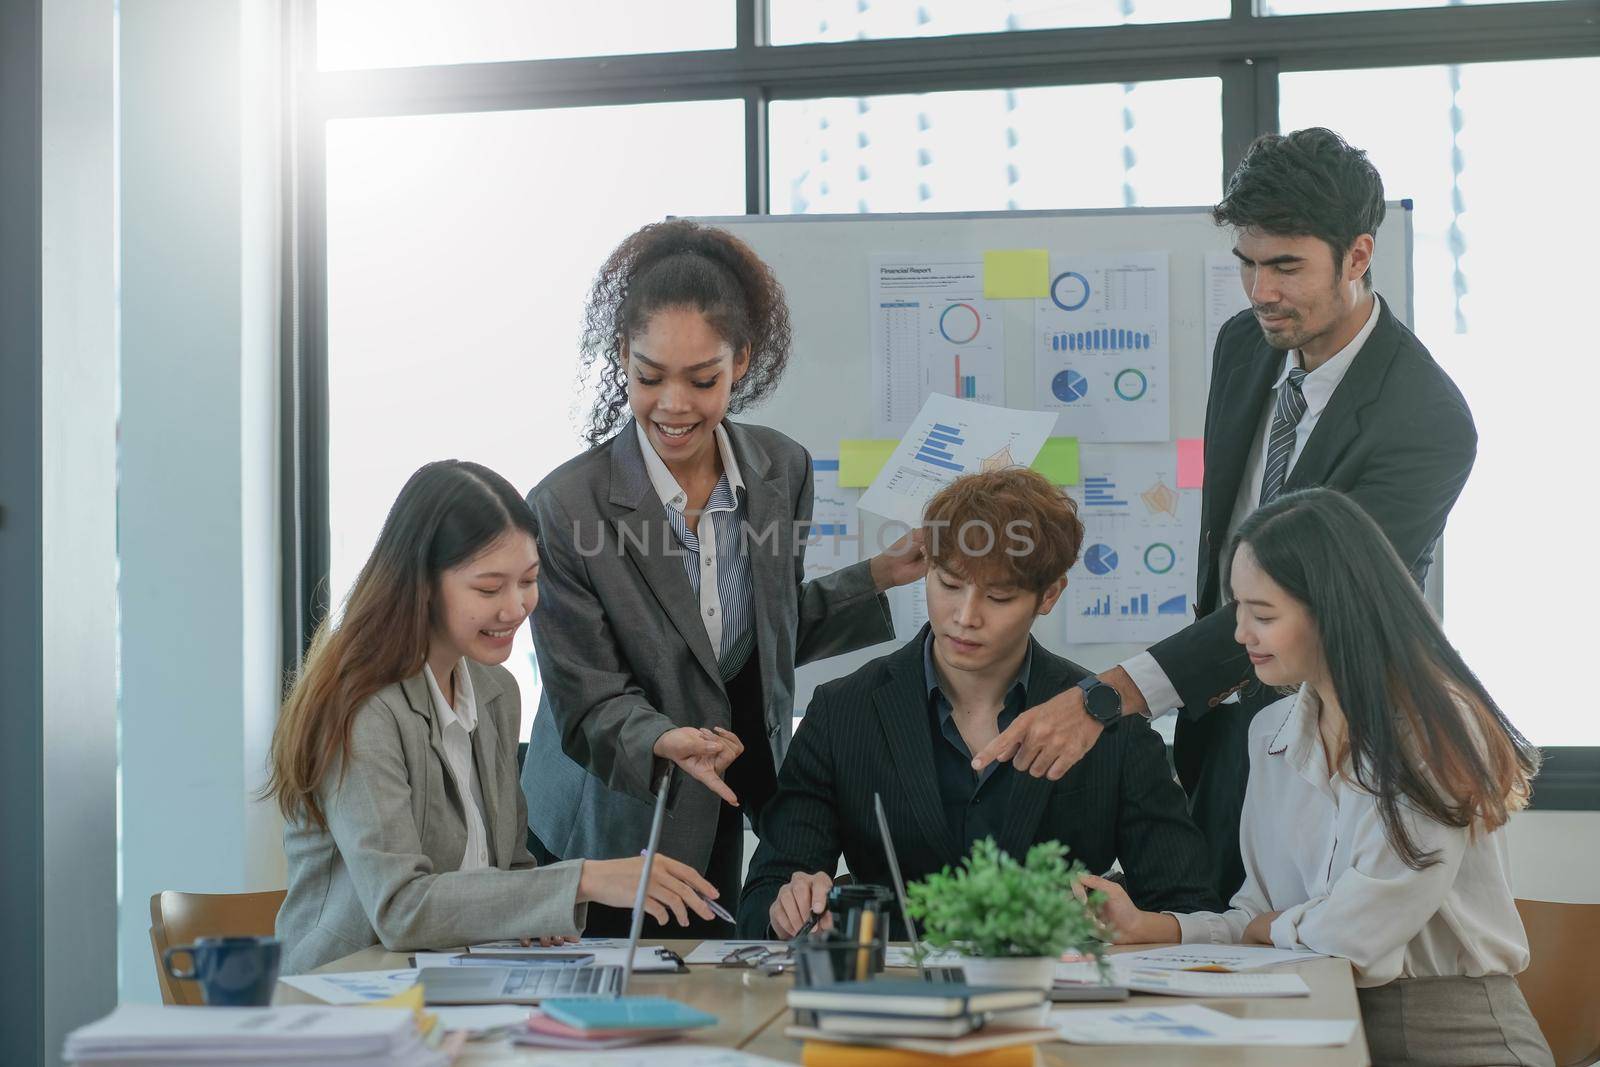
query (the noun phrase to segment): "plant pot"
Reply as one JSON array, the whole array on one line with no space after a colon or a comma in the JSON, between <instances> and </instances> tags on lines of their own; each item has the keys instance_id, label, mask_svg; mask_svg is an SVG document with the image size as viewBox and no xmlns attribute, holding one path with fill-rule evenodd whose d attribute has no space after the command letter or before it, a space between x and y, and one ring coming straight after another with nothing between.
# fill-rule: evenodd
<instances>
[{"instance_id":1,"label":"plant pot","mask_svg":"<svg viewBox=\"0 0 1600 1067\"><path fill-rule=\"evenodd\" d=\"M1046 995L1046 1000L1037 1007L995 1014L994 1021L1010 1024L1038 1026L1046 1021L1050 1007L1048 995L1052 987L1057 959L1053 957L963 957L960 962L967 985L1039 989Z\"/></svg>"}]
</instances>

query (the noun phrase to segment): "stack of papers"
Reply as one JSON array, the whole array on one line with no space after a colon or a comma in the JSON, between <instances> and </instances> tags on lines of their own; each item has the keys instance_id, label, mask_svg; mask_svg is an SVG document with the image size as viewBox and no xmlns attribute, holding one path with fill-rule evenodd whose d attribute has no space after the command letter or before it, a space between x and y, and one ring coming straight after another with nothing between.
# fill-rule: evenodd
<instances>
[{"instance_id":1,"label":"stack of papers","mask_svg":"<svg viewBox=\"0 0 1600 1067\"><path fill-rule=\"evenodd\" d=\"M466 951L472 955L510 955L514 956L569 955L574 952L591 953L595 958L593 964L623 966L628 958L628 940L624 938L583 938L579 942L544 948L537 945L526 947L515 941L499 941L472 945ZM663 972L677 972L679 964L676 956L668 954L659 946L641 946L635 950L633 961L634 973ZM461 953L419 953L414 957L417 967L445 965Z\"/></svg>"},{"instance_id":2,"label":"stack of papers","mask_svg":"<svg viewBox=\"0 0 1600 1067\"><path fill-rule=\"evenodd\" d=\"M271 1067L281 1064L313 1064L348 1067L445 1067L449 1056L424 1044L413 1011L402 1008L348 1008L305 1006L253 1008L122 1005L105 1018L70 1033L64 1045L64 1058L70 1063L100 1067L155 1067L180 1062L202 1063L236 1067Z\"/></svg>"},{"instance_id":3,"label":"stack of papers","mask_svg":"<svg viewBox=\"0 0 1600 1067\"><path fill-rule=\"evenodd\" d=\"M1110 954L1107 959L1114 969L1136 970L1166 970L1228 972L1247 971L1322 958L1324 954L1303 950L1289 950L1263 946L1239 945L1176 945L1144 951Z\"/></svg>"},{"instance_id":4,"label":"stack of papers","mask_svg":"<svg viewBox=\"0 0 1600 1067\"><path fill-rule=\"evenodd\" d=\"M1108 957L1108 973L1103 983L1100 966L1092 962L1060 963L1056 965L1054 979L1058 986L1091 986L1103 984L1125 988L1133 992L1195 998L1282 997L1310 996L1310 988L1299 975L1292 973L1246 973L1154 968L1119 962L1122 957Z\"/></svg>"},{"instance_id":5,"label":"stack of papers","mask_svg":"<svg viewBox=\"0 0 1600 1067\"><path fill-rule=\"evenodd\" d=\"M1051 1013L1050 1023L1065 1041L1097 1045L1179 1045L1328 1047L1345 1045L1355 1035L1356 1021L1258 1018L1242 1019L1195 1004L1164 1009L1133 1008L1114 1010L1058 1010Z\"/></svg>"}]
</instances>

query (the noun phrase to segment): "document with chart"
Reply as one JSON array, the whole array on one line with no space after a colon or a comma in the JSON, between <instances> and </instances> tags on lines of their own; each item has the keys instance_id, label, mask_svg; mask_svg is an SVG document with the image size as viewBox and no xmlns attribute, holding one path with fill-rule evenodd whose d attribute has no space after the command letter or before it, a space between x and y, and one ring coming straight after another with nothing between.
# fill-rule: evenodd
<instances>
[{"instance_id":1,"label":"document with chart","mask_svg":"<svg viewBox=\"0 0 1600 1067\"><path fill-rule=\"evenodd\" d=\"M1209 389L1215 345L1221 329L1235 314L1251 306L1241 284L1239 259L1230 252L1220 253L1208 253L1205 258L1205 343L1204 354L1205 380Z\"/></svg>"},{"instance_id":2,"label":"document with chart","mask_svg":"<svg viewBox=\"0 0 1600 1067\"><path fill-rule=\"evenodd\" d=\"M839 486L839 458L813 458L813 508L804 557L805 580L820 578L859 561L860 551L857 506L861 490Z\"/></svg>"},{"instance_id":3,"label":"document with chart","mask_svg":"<svg viewBox=\"0 0 1600 1067\"><path fill-rule=\"evenodd\" d=\"M860 500L859 508L914 528L919 527L927 500L961 474L1031 465L1048 437L1055 418L1051 413L1002 408L936 394L927 399L888 461Z\"/></svg>"},{"instance_id":4,"label":"document with chart","mask_svg":"<svg viewBox=\"0 0 1600 1067\"><path fill-rule=\"evenodd\" d=\"M983 300L983 261L980 253L874 256L870 263L869 296L874 436L886 438L904 435L929 395L942 395L998 405L1005 404L1004 335L996 301Z\"/></svg>"},{"instance_id":5,"label":"document with chart","mask_svg":"<svg viewBox=\"0 0 1600 1067\"><path fill-rule=\"evenodd\" d=\"M1058 414L1054 435L1096 442L1164 441L1170 439L1169 266L1167 253L1072 255L1052 253L1050 295L1034 302L1035 407Z\"/></svg>"},{"instance_id":6,"label":"document with chart","mask_svg":"<svg viewBox=\"0 0 1600 1067\"><path fill-rule=\"evenodd\" d=\"M1067 591L1057 611L1064 613L1065 640L1075 643L1154 642L1175 632L1194 619L1192 605L1196 579L1195 559L1200 523L1200 489L1178 489L1176 445L1170 443L1115 446L1083 445L1080 454L1082 483L1067 490L1077 501L1085 536L1078 563L1069 571Z\"/></svg>"}]
</instances>

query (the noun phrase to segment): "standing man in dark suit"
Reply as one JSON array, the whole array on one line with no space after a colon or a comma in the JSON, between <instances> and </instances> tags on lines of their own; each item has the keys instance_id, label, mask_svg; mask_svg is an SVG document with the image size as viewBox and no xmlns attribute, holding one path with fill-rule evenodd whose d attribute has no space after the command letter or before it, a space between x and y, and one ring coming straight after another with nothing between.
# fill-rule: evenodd
<instances>
[{"instance_id":1,"label":"standing man in dark suit","mask_svg":"<svg viewBox=\"0 0 1600 1067\"><path fill-rule=\"evenodd\" d=\"M1234 174L1213 219L1234 229L1242 282L1252 307L1228 322L1218 334L1207 406L1196 622L1100 676L1121 694L1124 714L1158 715L1181 708L1173 756L1197 821L1212 847L1220 895L1227 900L1243 881L1237 832L1249 767L1245 744L1251 716L1276 696L1257 683L1243 648L1234 641L1235 612L1221 602L1221 574L1231 533L1250 512L1288 490L1320 485L1344 492L1378 522L1419 584L1426 577L1435 545L1476 458L1476 433L1468 406L1453 382L1371 287L1370 263L1385 208L1382 180L1363 153L1324 128L1258 138ZM975 767L1002 758L1035 775L1058 776L1073 765L1070 757L1039 760L1040 751L1087 751L1102 731L1073 689L1030 711L974 759Z\"/></svg>"},{"instance_id":2,"label":"standing man in dark suit","mask_svg":"<svg viewBox=\"0 0 1600 1067\"><path fill-rule=\"evenodd\" d=\"M959 478L929 501L924 525L932 565L927 580L928 626L903 648L817 690L780 770L775 795L761 816L761 840L747 877L737 917L743 937L793 936L810 915L821 913L842 853L856 881L887 885L890 876L874 816L873 794L881 794L903 873L911 881L956 863L986 836L1020 859L1035 842L1058 840L1097 874L1120 860L1131 896L1147 911L1184 911L1192 901L1213 899L1205 843L1186 812L1183 794L1171 777L1160 738L1143 718L1121 720L1115 692L1080 667L1045 650L1030 637L1030 625L1056 605L1084 533L1071 501L1035 471L1009 469ZM1060 782L1031 777L1002 764L975 773L971 757L1032 702L1081 683L1088 687L1090 707L1115 724Z\"/></svg>"}]
</instances>

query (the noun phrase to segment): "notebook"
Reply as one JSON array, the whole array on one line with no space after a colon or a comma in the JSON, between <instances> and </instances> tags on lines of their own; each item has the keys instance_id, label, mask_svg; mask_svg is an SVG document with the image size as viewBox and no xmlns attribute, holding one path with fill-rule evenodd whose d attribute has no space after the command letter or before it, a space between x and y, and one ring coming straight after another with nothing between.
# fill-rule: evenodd
<instances>
[{"instance_id":1,"label":"notebook","mask_svg":"<svg viewBox=\"0 0 1600 1067\"><path fill-rule=\"evenodd\" d=\"M540 1007L547 1018L585 1033L609 1031L678 1031L715 1025L716 1017L665 997L633 997L613 999L547 999Z\"/></svg>"},{"instance_id":2,"label":"notebook","mask_svg":"<svg viewBox=\"0 0 1600 1067\"><path fill-rule=\"evenodd\" d=\"M792 989L788 994L789 1007L804 1010L847 1012L935 1017L952 1017L1025 1008L1041 1003L1046 997L1042 990L978 986L955 983L926 982L914 979L879 979L862 982L841 982L816 987Z\"/></svg>"}]
</instances>

